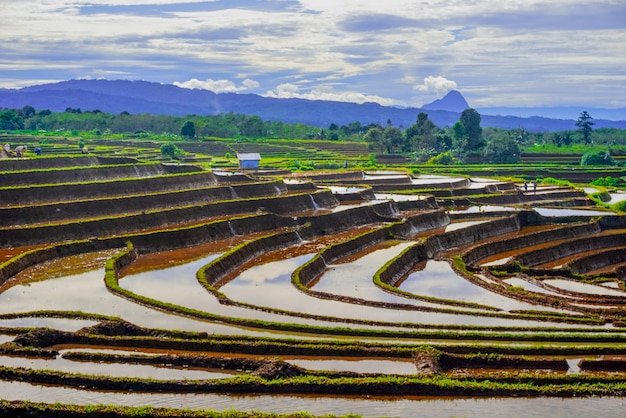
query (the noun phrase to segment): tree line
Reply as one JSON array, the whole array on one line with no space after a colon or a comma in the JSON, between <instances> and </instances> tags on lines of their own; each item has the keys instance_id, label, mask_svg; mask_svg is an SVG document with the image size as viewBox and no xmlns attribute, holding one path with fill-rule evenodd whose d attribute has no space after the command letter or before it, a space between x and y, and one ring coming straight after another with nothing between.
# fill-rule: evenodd
<instances>
[{"instance_id":1,"label":"tree line","mask_svg":"<svg viewBox=\"0 0 626 418\"><path fill-rule=\"evenodd\" d=\"M481 126L481 115L474 109L467 109L461 113L458 121L452 127L437 127L425 112L418 112L415 123L405 128L394 126L390 119L385 125L372 123L365 126L358 121L342 126L332 123L326 128L297 124L263 121L259 116L230 113L204 116L190 115L184 117L164 115L119 113L113 114L96 110L88 111L68 107L64 112L52 112L48 110L37 110L30 105L19 109L0 109L0 130L14 131L19 130L69 132L73 135L96 137L122 135L141 138L156 135L178 136L182 138L197 139L210 137L225 138L248 138L307 139L357 141L367 142L371 152L381 154L404 154L416 162L432 162L442 164L452 164L457 162L516 163L520 161L522 148L538 144L548 144L558 147L580 144L626 145L626 130L610 129L599 129L594 131L592 117L586 111L581 113L576 123L577 130L550 133L530 132L523 129L500 129Z\"/></svg>"}]
</instances>

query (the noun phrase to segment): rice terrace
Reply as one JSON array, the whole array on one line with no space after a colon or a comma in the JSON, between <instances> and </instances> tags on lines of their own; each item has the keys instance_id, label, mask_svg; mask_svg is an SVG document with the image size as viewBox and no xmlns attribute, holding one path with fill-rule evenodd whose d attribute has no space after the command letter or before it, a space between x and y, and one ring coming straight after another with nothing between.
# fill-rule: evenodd
<instances>
[{"instance_id":1,"label":"rice terrace","mask_svg":"<svg viewBox=\"0 0 626 418\"><path fill-rule=\"evenodd\" d=\"M581 166L570 154L526 154L518 164L418 164L386 153L376 157L360 142L209 139L177 142L179 159L164 158L161 142L138 138L114 139L91 138L79 146L77 138L10 133L0 137L4 143L27 145L25 156L0 158L0 389L3 411L59 416L200 416L207 409L235 416L317 415L400 416L486 414L499 410L505 416L596 414L615 416L625 414L626 378L626 225L624 189L591 185L599 178L625 178L624 157L611 167ZM236 155L261 155L260 167L242 168Z\"/></svg>"}]
</instances>

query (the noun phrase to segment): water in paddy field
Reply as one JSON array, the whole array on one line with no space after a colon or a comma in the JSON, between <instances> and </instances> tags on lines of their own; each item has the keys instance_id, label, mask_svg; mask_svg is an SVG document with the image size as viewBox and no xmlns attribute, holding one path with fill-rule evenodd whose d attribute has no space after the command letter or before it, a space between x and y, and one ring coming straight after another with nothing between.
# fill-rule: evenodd
<instances>
[{"instance_id":1,"label":"water in paddy field","mask_svg":"<svg viewBox=\"0 0 626 418\"><path fill-rule=\"evenodd\" d=\"M569 292L575 292L583 294L595 295L618 296L625 297L626 293L617 289L613 290L606 287L594 284L584 283L578 281L561 279L550 279L548 280L543 280L544 283L558 289L562 289Z\"/></svg>"},{"instance_id":2,"label":"water in paddy field","mask_svg":"<svg viewBox=\"0 0 626 418\"><path fill-rule=\"evenodd\" d=\"M366 417L426 417L509 418L513 417L536 418L556 418L621 417L626 415L626 399L617 397L565 398L442 398L404 398L357 396L348 397L316 396L206 394L202 393L186 394L161 393L149 394L91 391L25 383L0 381L0 392L5 400L27 400L33 402L53 403L58 402L81 405L100 405L143 406L198 409L254 411L285 414L306 411L315 415L333 414L337 415L356 414Z\"/></svg>"},{"instance_id":3,"label":"water in paddy field","mask_svg":"<svg viewBox=\"0 0 626 418\"><path fill-rule=\"evenodd\" d=\"M221 371L195 370L189 368L160 366L128 363L121 364L100 362L96 360L92 361L78 361L65 359L59 356L53 359L39 359L10 356L0 356L0 364L7 367L20 367L35 370L53 370L65 373L77 373L81 374L112 377L141 378L159 380L190 380L229 378L234 374Z\"/></svg>"},{"instance_id":4,"label":"water in paddy field","mask_svg":"<svg viewBox=\"0 0 626 418\"><path fill-rule=\"evenodd\" d=\"M495 307L508 311L513 310L548 310L543 306L538 306L508 298L476 285L456 273L447 261L428 260L423 269L412 273L398 286L400 290L419 295L444 299L472 302Z\"/></svg>"},{"instance_id":5,"label":"water in paddy field","mask_svg":"<svg viewBox=\"0 0 626 418\"><path fill-rule=\"evenodd\" d=\"M612 199L608 202L606 203L610 204L614 204L626 200L626 191L619 191L621 192L612 193L610 194L611 198Z\"/></svg>"},{"instance_id":6,"label":"water in paddy field","mask_svg":"<svg viewBox=\"0 0 626 418\"><path fill-rule=\"evenodd\" d=\"M390 323L412 322L444 325L449 324L512 326L545 326L547 322L485 317L466 314L476 310L457 308L458 314L395 309L392 304L389 308L376 307L361 303L357 304L314 297L298 290L291 282L291 274L299 266L311 258L313 254L275 261L251 267L221 287L220 291L232 300L262 307L267 306L282 310L302 313L360 320L382 321ZM416 307L427 307L450 308L447 306L408 298L383 291L373 283L373 277L376 271L412 243L403 242L388 247L376 249L349 262L328 265L327 269L311 288L312 291L370 301L412 305ZM423 273L425 277L431 277L454 281L457 285L453 286L449 283L444 285L442 298L454 299L459 293L470 292L470 296L478 291L485 305L500 307L504 309L538 309L534 305L522 303L487 291L480 287L472 284L457 275L446 262L434 263ZM550 325L567 328L573 325L559 323ZM282 321L296 322L295 318L283 317ZM463 286L463 290L458 291L458 286ZM447 286L451 286L448 292Z\"/></svg>"},{"instance_id":7,"label":"water in paddy field","mask_svg":"<svg viewBox=\"0 0 626 418\"><path fill-rule=\"evenodd\" d=\"M506 326L545 326L543 322L517 320L504 318L491 318L462 314L473 309L458 308L459 314L403 310L370 306L314 297L297 289L291 282L291 275L298 267L313 257L312 253L253 266L244 270L221 287L220 291L232 300L260 307L268 307L297 313L358 320L382 321L391 324L384 329L392 329L394 324L407 322L444 325L451 324ZM187 318L143 306L109 292L104 283L104 267L97 269L46 280L32 280L25 283L17 282L0 294L0 313L30 312L39 310L74 311L116 316L142 327L210 332L224 334L277 335L281 332L246 329L213 322ZM195 272L220 254L215 253L191 261L128 275L120 280L120 286L142 296L213 314L232 317L324 326L337 326L341 323L280 314L242 307L223 305L211 294L199 284ZM382 291L372 283L376 271L410 244L403 242L363 254L352 261L331 265L311 290L367 300L440 308L442 305L412 299ZM62 319L51 325L52 318L20 318L3 322L8 326L47 326L74 331L95 322ZM484 296L485 305L501 306L507 309L517 303L495 294ZM448 271L443 275L461 286L469 285L462 279ZM458 297L458 290L452 285L442 294L443 298ZM479 288L463 287L465 292L485 291ZM437 271L427 266L426 275L432 275ZM367 325L350 325L359 328L372 328ZM569 324L554 324L567 329Z\"/></svg>"},{"instance_id":8,"label":"water in paddy field","mask_svg":"<svg viewBox=\"0 0 626 418\"><path fill-rule=\"evenodd\" d=\"M535 211L541 215L549 217L552 216L554 217L559 216L593 216L606 215L611 214L611 212L594 210L578 209L564 209L542 208L534 208Z\"/></svg>"},{"instance_id":9,"label":"water in paddy field","mask_svg":"<svg viewBox=\"0 0 626 418\"><path fill-rule=\"evenodd\" d=\"M419 195L394 194L388 193L375 193L375 198L378 200L390 200L398 202L403 201L418 201L426 199L430 197L427 194Z\"/></svg>"}]
</instances>

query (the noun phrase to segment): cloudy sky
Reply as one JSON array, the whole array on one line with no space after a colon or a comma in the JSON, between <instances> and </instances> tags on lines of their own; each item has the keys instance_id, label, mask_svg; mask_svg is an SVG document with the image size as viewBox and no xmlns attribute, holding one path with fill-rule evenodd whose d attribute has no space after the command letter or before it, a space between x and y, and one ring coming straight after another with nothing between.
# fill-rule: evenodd
<instances>
[{"instance_id":1,"label":"cloudy sky","mask_svg":"<svg viewBox=\"0 0 626 418\"><path fill-rule=\"evenodd\" d=\"M243 92L275 97L297 97L357 102L372 101L387 105L418 106L439 98L452 88L461 91L472 107L581 105L591 107L626 107L626 0L231 0L140 0L0 0L0 87L13 88L72 79L91 78L143 80L222 92Z\"/></svg>"}]
</instances>

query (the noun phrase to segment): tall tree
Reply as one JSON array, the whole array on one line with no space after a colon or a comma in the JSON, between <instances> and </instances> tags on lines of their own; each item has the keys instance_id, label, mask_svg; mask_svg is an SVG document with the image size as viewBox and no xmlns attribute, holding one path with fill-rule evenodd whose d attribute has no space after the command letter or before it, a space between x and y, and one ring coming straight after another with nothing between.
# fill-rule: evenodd
<instances>
[{"instance_id":1,"label":"tall tree","mask_svg":"<svg viewBox=\"0 0 626 418\"><path fill-rule=\"evenodd\" d=\"M16 130L24 128L24 121L22 117L16 111L11 109L5 110L0 110L0 129L5 130Z\"/></svg>"},{"instance_id":2,"label":"tall tree","mask_svg":"<svg viewBox=\"0 0 626 418\"><path fill-rule=\"evenodd\" d=\"M423 149L430 149L438 151L436 134L437 128L435 124L430 120L425 112L420 112L417 116L416 123L407 128L405 133L407 141L412 147L414 150Z\"/></svg>"},{"instance_id":3,"label":"tall tree","mask_svg":"<svg viewBox=\"0 0 626 418\"><path fill-rule=\"evenodd\" d=\"M390 152L391 145L385 143L383 133L383 129L380 127L371 127L366 133L363 138L364 140L370 144L369 147L373 150L380 150L381 152L385 151Z\"/></svg>"},{"instance_id":4,"label":"tall tree","mask_svg":"<svg viewBox=\"0 0 626 418\"><path fill-rule=\"evenodd\" d=\"M187 120L182 126L180 131L180 135L184 137L190 138L194 138L196 134L196 131L194 122L190 120Z\"/></svg>"},{"instance_id":5,"label":"tall tree","mask_svg":"<svg viewBox=\"0 0 626 418\"><path fill-rule=\"evenodd\" d=\"M397 150L402 148L404 140L404 136L402 131L399 128L389 125L383 130L383 140L386 145L388 144L389 148L393 153Z\"/></svg>"},{"instance_id":6,"label":"tall tree","mask_svg":"<svg viewBox=\"0 0 626 418\"><path fill-rule=\"evenodd\" d=\"M485 143L482 137L481 116L474 108L468 108L463 111L460 116L459 121L464 127L466 139L467 141L465 145L465 151L475 151L485 146Z\"/></svg>"},{"instance_id":7,"label":"tall tree","mask_svg":"<svg viewBox=\"0 0 626 418\"><path fill-rule=\"evenodd\" d=\"M489 163L498 164L513 164L518 163L521 159L521 152L518 144L516 140L510 137L504 137L500 138L494 138L487 144L483 152L484 160Z\"/></svg>"},{"instance_id":8,"label":"tall tree","mask_svg":"<svg viewBox=\"0 0 626 418\"><path fill-rule=\"evenodd\" d=\"M596 124L590 121L592 118L587 111L583 111L578 118L576 125L581 133L583 137L585 144L590 144L591 140L592 126Z\"/></svg>"}]
</instances>

